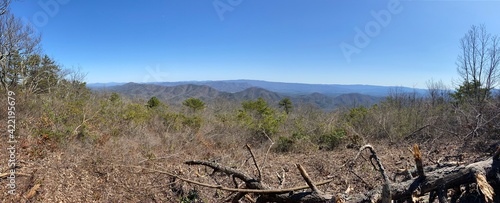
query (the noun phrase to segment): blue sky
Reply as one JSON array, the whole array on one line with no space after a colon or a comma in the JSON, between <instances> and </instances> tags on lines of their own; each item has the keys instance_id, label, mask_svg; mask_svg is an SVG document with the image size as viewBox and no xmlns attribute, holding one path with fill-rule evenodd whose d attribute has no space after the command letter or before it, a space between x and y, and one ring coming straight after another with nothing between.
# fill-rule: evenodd
<instances>
[{"instance_id":1,"label":"blue sky","mask_svg":"<svg viewBox=\"0 0 500 203\"><path fill-rule=\"evenodd\" d=\"M446 84L452 84L452 80L457 77L455 62L459 52L459 40L472 25L484 24L491 34L500 34L500 1L449 1L345 0L160 0L137 1L127 0L19 0L12 3L11 8L14 14L32 24L42 35L43 51L67 68L79 68L87 75L85 80L90 83L101 82L145 82L203 80L249 79L288 82L332 84L362 84L417 87L425 88L427 80L441 80Z\"/></svg>"}]
</instances>

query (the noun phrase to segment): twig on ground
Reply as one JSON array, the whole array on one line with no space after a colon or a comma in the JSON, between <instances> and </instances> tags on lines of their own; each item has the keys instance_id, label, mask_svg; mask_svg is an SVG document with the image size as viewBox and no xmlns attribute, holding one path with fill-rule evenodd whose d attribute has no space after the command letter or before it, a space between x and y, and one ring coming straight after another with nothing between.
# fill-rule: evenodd
<instances>
[{"instance_id":1,"label":"twig on ground","mask_svg":"<svg viewBox=\"0 0 500 203\"><path fill-rule=\"evenodd\" d=\"M391 194L390 181L381 162L374 149L372 146L368 144L360 148L360 149L352 162L351 169L352 170L353 165L354 167L355 162L363 150L368 149L369 149L372 155L370 157L370 161L373 166L373 162L371 162L371 160L375 160L378 166L378 171L380 172L382 176L384 181L382 193L382 200L380 200L384 203L392 201L391 200Z\"/></svg>"},{"instance_id":2,"label":"twig on ground","mask_svg":"<svg viewBox=\"0 0 500 203\"><path fill-rule=\"evenodd\" d=\"M261 169L260 169L258 164L257 163L255 156L249 144L247 144L246 147L247 149L250 153L255 166L258 172L258 177L257 181L259 181L259 183L262 179Z\"/></svg>"},{"instance_id":3,"label":"twig on ground","mask_svg":"<svg viewBox=\"0 0 500 203\"><path fill-rule=\"evenodd\" d=\"M178 154L173 154L171 155L162 157L152 158L145 159L141 161L138 162L139 164L149 161L164 159L170 158L176 156L178 156Z\"/></svg>"},{"instance_id":4,"label":"twig on ground","mask_svg":"<svg viewBox=\"0 0 500 203\"><path fill-rule=\"evenodd\" d=\"M296 164L297 167L301 175L307 184L312 190L312 191L317 193L321 193L321 192L314 183L313 183L308 174L305 170L300 164Z\"/></svg>"},{"instance_id":5,"label":"twig on ground","mask_svg":"<svg viewBox=\"0 0 500 203\"><path fill-rule=\"evenodd\" d=\"M276 173L279 183L279 184L278 188L280 189L284 186L285 182L285 178L286 174L285 170L282 168L283 173L282 174L281 176L277 171Z\"/></svg>"},{"instance_id":6,"label":"twig on ground","mask_svg":"<svg viewBox=\"0 0 500 203\"><path fill-rule=\"evenodd\" d=\"M31 177L31 175L29 174L21 173L17 172L13 173L17 176L22 176ZM0 174L0 178L5 178L10 176L12 174L9 172L7 173L2 173Z\"/></svg>"},{"instance_id":7,"label":"twig on ground","mask_svg":"<svg viewBox=\"0 0 500 203\"><path fill-rule=\"evenodd\" d=\"M267 150L263 163L261 164L262 168L260 169L264 169L265 167L266 162L270 151L273 145L274 145L274 141L269 137L265 131L263 132L264 134L268 139L271 143Z\"/></svg>"},{"instance_id":8,"label":"twig on ground","mask_svg":"<svg viewBox=\"0 0 500 203\"><path fill-rule=\"evenodd\" d=\"M142 170L147 170L158 173L167 175L176 178L185 182L197 185L204 187L218 189L227 191L232 192L240 192L260 194L278 194L287 193L299 190L307 189L311 187L307 186L302 186L284 189L270 189L270 190L252 189L229 188L219 185L213 185L199 182L184 178L181 177L176 175L169 172L164 171L155 169L137 166L115 165L117 166L129 168L134 168ZM330 179L323 181L314 184L318 186L327 184L333 181L333 179Z\"/></svg>"},{"instance_id":9,"label":"twig on ground","mask_svg":"<svg viewBox=\"0 0 500 203\"><path fill-rule=\"evenodd\" d=\"M35 196L38 189L40 188L41 184L37 184L33 186L29 191L25 197L26 199L30 199L34 196Z\"/></svg>"}]
</instances>

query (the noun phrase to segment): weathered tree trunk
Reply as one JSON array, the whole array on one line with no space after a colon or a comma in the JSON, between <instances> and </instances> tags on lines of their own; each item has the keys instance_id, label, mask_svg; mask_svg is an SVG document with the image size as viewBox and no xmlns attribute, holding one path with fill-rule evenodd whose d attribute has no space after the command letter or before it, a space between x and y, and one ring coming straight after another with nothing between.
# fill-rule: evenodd
<instances>
[{"instance_id":1,"label":"weathered tree trunk","mask_svg":"<svg viewBox=\"0 0 500 203\"><path fill-rule=\"evenodd\" d=\"M416 192L418 196L422 196L428 193L435 192L438 196L439 200L443 198L440 193L445 195L447 190L464 185L475 183L477 183L478 179L477 176L482 175L486 177L486 181L496 189L496 191L481 191L483 194L488 193L498 194L500 185L498 184L500 175L498 167L500 160L491 158L489 159L467 165L463 165L454 167L444 167L431 172L427 172L424 177L419 177L399 183L391 183L391 187L392 200L400 200L411 199L413 194ZM382 186L380 186L375 189L366 193L367 194L356 195L348 199L348 201L359 202L378 200L373 198L379 196L382 192ZM487 202L492 202L494 199L488 199ZM497 197L495 197L495 202L499 202Z\"/></svg>"},{"instance_id":2,"label":"weathered tree trunk","mask_svg":"<svg viewBox=\"0 0 500 203\"><path fill-rule=\"evenodd\" d=\"M442 187L447 189L466 184L475 183L476 181L476 174L481 174L485 175L490 173L493 169L493 159L489 158L488 160L483 161L464 166L450 167L443 168L427 173L424 178L419 177L415 179L399 183L392 183L392 193L394 199L399 199L408 198L418 189L420 194L424 194L429 192L438 190ZM487 177L488 180L494 177Z\"/></svg>"},{"instance_id":3,"label":"weathered tree trunk","mask_svg":"<svg viewBox=\"0 0 500 203\"><path fill-rule=\"evenodd\" d=\"M180 178L181 180L207 187L220 189L239 193L232 201L237 202L248 193L253 193L259 195L256 202L358 202L390 202L390 200L408 200L413 201L413 198L428 195L431 202L437 197L440 203L448 201L447 192L449 188L459 192L461 186L466 186L475 183L482 194L484 202L500 202L499 195L494 194L500 194L500 146L491 158L467 165L423 167L421 154L417 146L414 146L414 155L417 167L414 173L419 176L406 181L393 183L389 181L383 167L374 150L369 144L361 148L360 152L365 149L370 149L372 155L370 158L376 160L380 171L385 180L384 184L374 189L363 194L355 194L351 195L343 194L331 194L320 191L316 186L330 182L331 180L324 181L320 183L314 183L310 178L304 168L297 163L297 167L308 186L286 189L280 189L274 190L262 184L260 178L255 178L234 169L222 166L216 163L201 161L189 161L185 164L194 165L202 165L207 166L217 171L237 178L245 182L247 188L229 188L221 186L210 185ZM304 192L294 193L294 191L302 190L310 187L311 192ZM166 172L161 173L176 176Z\"/></svg>"}]
</instances>

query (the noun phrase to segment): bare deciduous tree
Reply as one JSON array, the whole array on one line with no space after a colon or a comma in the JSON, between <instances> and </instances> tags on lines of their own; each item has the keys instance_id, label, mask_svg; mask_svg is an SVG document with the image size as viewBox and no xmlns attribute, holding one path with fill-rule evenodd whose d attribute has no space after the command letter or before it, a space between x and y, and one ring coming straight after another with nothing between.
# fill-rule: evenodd
<instances>
[{"instance_id":1,"label":"bare deciduous tree","mask_svg":"<svg viewBox=\"0 0 500 203\"><path fill-rule=\"evenodd\" d=\"M22 82L26 75L27 74L25 61L27 61L28 57L38 52L39 51L40 37L31 26L23 24L21 20L17 18L7 10L0 17L0 83L5 90L6 90Z\"/></svg>"},{"instance_id":2,"label":"bare deciduous tree","mask_svg":"<svg viewBox=\"0 0 500 203\"><path fill-rule=\"evenodd\" d=\"M6 14L5 13L6 11L9 4L10 4L10 0L0 0L0 15Z\"/></svg>"},{"instance_id":3,"label":"bare deciduous tree","mask_svg":"<svg viewBox=\"0 0 500 203\"><path fill-rule=\"evenodd\" d=\"M450 91L446 85L440 80L441 81L438 81L430 80L426 82L426 84L428 91L428 95L431 101L432 106L445 103L449 101L450 101Z\"/></svg>"},{"instance_id":4,"label":"bare deciduous tree","mask_svg":"<svg viewBox=\"0 0 500 203\"><path fill-rule=\"evenodd\" d=\"M466 88L465 92L471 95L463 95L470 97L476 102L481 103L487 98L489 91L497 85L499 74L498 67L500 59L500 47L498 35L493 35L487 32L484 25L478 26L473 25L470 29L460 41L460 49L461 53L457 60L457 70L461 78L460 81L461 85Z\"/></svg>"}]
</instances>

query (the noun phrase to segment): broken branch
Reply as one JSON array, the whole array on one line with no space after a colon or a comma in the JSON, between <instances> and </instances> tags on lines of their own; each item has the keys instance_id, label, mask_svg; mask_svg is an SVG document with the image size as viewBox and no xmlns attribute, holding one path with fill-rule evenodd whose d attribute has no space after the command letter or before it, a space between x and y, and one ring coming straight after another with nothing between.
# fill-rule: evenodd
<instances>
[{"instance_id":1,"label":"broken branch","mask_svg":"<svg viewBox=\"0 0 500 203\"><path fill-rule=\"evenodd\" d=\"M321 192L312 181L309 176L305 170L300 164L296 164L297 167L301 175L306 182L308 186L312 189L312 191L317 193L321 193Z\"/></svg>"},{"instance_id":2,"label":"broken branch","mask_svg":"<svg viewBox=\"0 0 500 203\"><path fill-rule=\"evenodd\" d=\"M261 181L262 180L261 169L260 169L258 164L257 163L255 156L248 143L246 146L246 147L250 153L253 160L255 166L258 172L258 177L257 181Z\"/></svg>"},{"instance_id":3,"label":"broken branch","mask_svg":"<svg viewBox=\"0 0 500 203\"><path fill-rule=\"evenodd\" d=\"M491 185L487 182L486 178L483 174L479 173L475 175L478 186L485 199L485 202L493 202L493 198L495 194L494 191L494 190Z\"/></svg>"},{"instance_id":4,"label":"broken branch","mask_svg":"<svg viewBox=\"0 0 500 203\"><path fill-rule=\"evenodd\" d=\"M245 189L233 188L229 188L219 185L213 185L199 182L184 178L168 172L160 170L150 168L146 168L138 166L134 166L116 165L118 166L132 168L140 169L167 175L176 178L185 182L197 185L204 187L218 189L227 191L232 192L243 192L247 193L266 194L278 194L287 193L299 190L307 189L311 187L308 186L302 186L285 189L279 189L275 190L267 189L269 190L255 189ZM323 181L314 184L319 185L324 185L329 183L333 181L333 179L330 179Z\"/></svg>"},{"instance_id":5,"label":"broken branch","mask_svg":"<svg viewBox=\"0 0 500 203\"><path fill-rule=\"evenodd\" d=\"M416 165L417 171L419 177L424 178L425 176L423 165L422 157L421 153L417 144L416 143L413 147L413 153Z\"/></svg>"}]
</instances>

